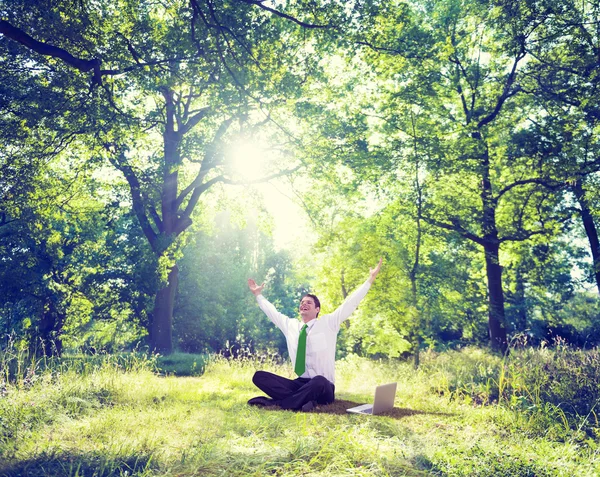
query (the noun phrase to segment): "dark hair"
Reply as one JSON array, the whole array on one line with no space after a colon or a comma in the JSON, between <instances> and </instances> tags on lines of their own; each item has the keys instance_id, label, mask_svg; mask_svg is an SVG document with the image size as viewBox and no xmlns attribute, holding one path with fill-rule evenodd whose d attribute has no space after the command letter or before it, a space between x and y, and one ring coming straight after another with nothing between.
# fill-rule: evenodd
<instances>
[{"instance_id":1,"label":"dark hair","mask_svg":"<svg viewBox=\"0 0 600 477\"><path fill-rule=\"evenodd\" d=\"M320 301L316 295L312 294L306 294L302 296L301 300L305 297L311 297L315 303L315 307L319 307L320 309ZM316 316L318 316L319 313L318 312Z\"/></svg>"}]
</instances>

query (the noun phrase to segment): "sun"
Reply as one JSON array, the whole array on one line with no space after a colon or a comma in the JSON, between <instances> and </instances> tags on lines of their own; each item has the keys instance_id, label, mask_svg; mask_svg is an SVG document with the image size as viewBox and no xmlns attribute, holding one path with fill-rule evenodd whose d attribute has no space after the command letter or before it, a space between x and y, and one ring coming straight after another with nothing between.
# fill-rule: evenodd
<instances>
[{"instance_id":1,"label":"sun","mask_svg":"<svg viewBox=\"0 0 600 477\"><path fill-rule=\"evenodd\" d=\"M230 172L235 179L243 181L256 181L266 176L269 160L267 148L263 145L255 141L243 139L241 139L231 144L229 148L227 160L226 161L230 168Z\"/></svg>"},{"instance_id":2,"label":"sun","mask_svg":"<svg viewBox=\"0 0 600 477\"><path fill-rule=\"evenodd\" d=\"M272 231L275 247L279 250L283 249L308 250L316 240L314 229L310 229L298 235L297 224L307 222L306 212L297 201L285 174L278 174L285 167L290 167L289 162L293 155L285 150L281 145L275 145L269 141L256 136L242 135L231 139L225 151L225 162L228 176L238 183L252 183L251 187L236 187L228 189L234 200L243 200L247 205L248 199L243 195L251 190L252 197L260 202L261 206L253 209L256 214L258 210L266 211L273 221L273 227Z\"/></svg>"}]
</instances>

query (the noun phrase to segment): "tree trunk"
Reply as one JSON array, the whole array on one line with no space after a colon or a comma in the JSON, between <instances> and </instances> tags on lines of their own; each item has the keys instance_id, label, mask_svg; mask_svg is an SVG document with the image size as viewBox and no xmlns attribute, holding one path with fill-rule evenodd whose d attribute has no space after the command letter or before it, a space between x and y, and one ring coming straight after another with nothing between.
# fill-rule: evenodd
<instances>
[{"instance_id":1,"label":"tree trunk","mask_svg":"<svg viewBox=\"0 0 600 477\"><path fill-rule=\"evenodd\" d=\"M573 186L573 190L580 206L580 214L588 239L593 260L593 271L599 293L600 293L600 244L597 230L591 210L585 196L585 191L581 182L578 179Z\"/></svg>"},{"instance_id":2,"label":"tree trunk","mask_svg":"<svg viewBox=\"0 0 600 477\"><path fill-rule=\"evenodd\" d=\"M418 187L418 194L419 198L417 206L418 210L416 223L417 227L417 237L415 245L415 257L412 268L409 273L411 288L411 306L413 309L413 318L411 338L413 349L414 365L414 369L418 368L420 364L420 351L422 331L422 323L418 297L418 277L420 258L421 239L422 235L421 220L421 189Z\"/></svg>"},{"instance_id":3,"label":"tree trunk","mask_svg":"<svg viewBox=\"0 0 600 477\"><path fill-rule=\"evenodd\" d=\"M180 132L175 130L176 120L176 110L173 98L175 93L169 89L164 89L163 94L165 98L166 114L165 129L163 135L163 148L164 160L161 196L161 216L162 220L160 234L165 239L163 248L155 250L158 256L166 251L180 233L177 229L178 215L177 195L178 191L178 171L181 164L180 149L181 141L183 136ZM166 286L159 290L156 295L150 333L151 350L165 355L172 353L173 349L172 340L172 327L175 296L178 288L178 268L176 264L170 270Z\"/></svg>"},{"instance_id":4,"label":"tree trunk","mask_svg":"<svg viewBox=\"0 0 600 477\"><path fill-rule=\"evenodd\" d=\"M422 331L422 325L421 314L419 306L417 281L420 268L420 252L422 236L423 198L423 193L419 174L420 170L420 163L419 159L421 156L419 148L415 117L411 109L411 117L415 163L414 176L414 185L417 196L416 208L417 207L416 221L417 235L415 245L415 252L413 265L409 273L411 285L411 296L412 306L414 310L413 335L412 339L414 358L414 369L418 369L420 362L420 351Z\"/></svg>"},{"instance_id":5,"label":"tree trunk","mask_svg":"<svg viewBox=\"0 0 600 477\"><path fill-rule=\"evenodd\" d=\"M168 284L156 293L155 302L150 332L151 351L166 355L172 353L172 327L174 303L176 293L178 285L178 268L176 264L171 270L168 276Z\"/></svg>"},{"instance_id":6,"label":"tree trunk","mask_svg":"<svg viewBox=\"0 0 600 477\"><path fill-rule=\"evenodd\" d=\"M507 348L507 337L505 325L505 318L504 299L502 283L502 269L499 262L499 243L486 243L484 246L488 286L489 308L489 317L488 321L489 331L492 348L504 353Z\"/></svg>"},{"instance_id":7,"label":"tree trunk","mask_svg":"<svg viewBox=\"0 0 600 477\"><path fill-rule=\"evenodd\" d=\"M412 305L414 309L414 324L413 322L414 332L412 333L413 357L413 361L414 369L418 369L420 362L421 329L421 317L418 305L418 301L417 282L416 273L410 273L411 285L411 295Z\"/></svg>"},{"instance_id":8,"label":"tree trunk","mask_svg":"<svg viewBox=\"0 0 600 477\"><path fill-rule=\"evenodd\" d=\"M505 352L507 348L507 338L505 324L504 297L502 283L502 270L499 260L499 252L500 244L495 216L497 204L494 198L490 174L489 149L481 133L478 131L473 134L473 138L479 141L481 152L480 160L482 215L482 225L483 239L482 244L484 248L486 265L486 271L488 284L489 314L488 324L491 343L492 348L498 351Z\"/></svg>"},{"instance_id":9,"label":"tree trunk","mask_svg":"<svg viewBox=\"0 0 600 477\"><path fill-rule=\"evenodd\" d=\"M144 196L142 183L127 159L127 147L105 144L112 164L123 173L130 187L133 210L150 245L158 259L165 253L173 253L169 249L177 239L192 223L191 215L198 202L200 195L213 184L223 180L221 175L204 182L207 172L221 164L221 160L212 157L217 145L237 115L232 116L221 123L210 145L206 147L204 159L196 177L187 187L180 191L179 171L182 164L181 145L184 136L212 111L212 107L203 107L191 114L189 109L196 94L192 92L185 96L175 94L173 90L166 87L160 89L165 101L165 114L164 118L162 179L159 209L149 198ZM175 265L170 271L167 285L156 294L153 315L148 329L151 349L167 355L173 351L172 338L172 324L174 301L178 284L178 270ZM153 190L160 183L152 183Z\"/></svg>"},{"instance_id":10,"label":"tree trunk","mask_svg":"<svg viewBox=\"0 0 600 477\"><path fill-rule=\"evenodd\" d=\"M58 310L54 301L51 297L48 297L44 305L38 329L38 341L33 343L33 351L36 356L60 356L62 352L62 342L61 335L63 324L66 316Z\"/></svg>"}]
</instances>

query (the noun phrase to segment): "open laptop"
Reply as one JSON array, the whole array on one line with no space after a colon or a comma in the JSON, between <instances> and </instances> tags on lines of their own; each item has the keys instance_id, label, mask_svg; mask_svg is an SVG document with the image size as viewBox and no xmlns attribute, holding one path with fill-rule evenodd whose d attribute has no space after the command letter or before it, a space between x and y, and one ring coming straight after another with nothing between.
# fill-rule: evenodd
<instances>
[{"instance_id":1,"label":"open laptop","mask_svg":"<svg viewBox=\"0 0 600 477\"><path fill-rule=\"evenodd\" d=\"M374 404L366 404L347 409L347 412L352 413L361 414L374 415L393 410L397 384L396 382L383 385L377 386L375 391Z\"/></svg>"}]
</instances>

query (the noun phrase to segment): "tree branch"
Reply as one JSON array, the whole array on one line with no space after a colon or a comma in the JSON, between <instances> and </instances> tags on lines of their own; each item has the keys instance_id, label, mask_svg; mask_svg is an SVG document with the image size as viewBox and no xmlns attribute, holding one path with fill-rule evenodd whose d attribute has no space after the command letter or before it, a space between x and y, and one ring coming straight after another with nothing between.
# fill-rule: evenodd
<instances>
[{"instance_id":1,"label":"tree branch","mask_svg":"<svg viewBox=\"0 0 600 477\"><path fill-rule=\"evenodd\" d=\"M93 58L89 60L79 58L74 56L63 48L58 47L42 42L36 40L20 29L15 27L5 20L0 20L0 33L13 40L25 46L31 50L42 55L57 58L62 60L67 64L77 69L82 72L88 72L93 69L93 76L92 85L102 85L102 76L115 76L127 73L134 70L148 66L154 66L175 61L177 62L195 59L193 57L175 58L170 58L145 62L140 62L139 57L133 49L129 40L124 37L127 42L128 48L137 63L120 69L101 69L102 62L100 58Z\"/></svg>"},{"instance_id":2,"label":"tree branch","mask_svg":"<svg viewBox=\"0 0 600 477\"><path fill-rule=\"evenodd\" d=\"M156 208L153 205L149 204L148 205L149 212L159 232L162 232L162 227L163 227L161 218L160 217L157 212Z\"/></svg>"},{"instance_id":3,"label":"tree branch","mask_svg":"<svg viewBox=\"0 0 600 477\"><path fill-rule=\"evenodd\" d=\"M523 230L518 232L512 235L508 235L504 237L498 239L500 243L511 241L524 241L530 238L535 235L541 235L549 233L550 231L546 229L540 229L536 230L529 230L531 231Z\"/></svg>"},{"instance_id":4,"label":"tree branch","mask_svg":"<svg viewBox=\"0 0 600 477\"><path fill-rule=\"evenodd\" d=\"M198 187L202 186L202 182L208 171L217 165L213 160L216 155L217 144L222 138L235 118L235 115L222 122L218 129L207 150L199 171L196 177L178 196L176 204L178 208L183 202L188 194ZM192 210L185 209L184 215L190 216Z\"/></svg>"},{"instance_id":5,"label":"tree branch","mask_svg":"<svg viewBox=\"0 0 600 477\"><path fill-rule=\"evenodd\" d=\"M460 80L460 76L457 71L456 78L456 90L460 96L461 102L463 109L464 115L465 113L466 124L470 124L472 113L471 115L472 110L469 109ZM457 69L463 70L462 66L457 59L455 62L457 66ZM469 81L465 78L467 82ZM449 60L452 61L452 59Z\"/></svg>"},{"instance_id":6,"label":"tree branch","mask_svg":"<svg viewBox=\"0 0 600 477\"><path fill-rule=\"evenodd\" d=\"M126 45L127 43L127 48L134 60L137 64L141 64L142 62L140 61L141 55L139 55L133 46L131 42L126 36L119 32L115 33L126 41Z\"/></svg>"},{"instance_id":7,"label":"tree branch","mask_svg":"<svg viewBox=\"0 0 600 477\"><path fill-rule=\"evenodd\" d=\"M512 67L505 84L502 94L499 96L494 109L490 114L479 121L477 128L480 129L495 119L500 112L507 99L517 94L521 90L519 85L513 89L512 88L515 80L518 63L525 57L525 53L523 49L515 58Z\"/></svg>"},{"instance_id":8,"label":"tree branch","mask_svg":"<svg viewBox=\"0 0 600 477\"><path fill-rule=\"evenodd\" d=\"M138 63L125 67L121 69L102 69L98 71L101 76L116 76L127 73L134 70L145 67L150 66L155 66L163 64L168 64L174 62L181 62L194 60L196 58L190 57L182 57L180 58L176 57L174 58L158 59L142 63Z\"/></svg>"},{"instance_id":9,"label":"tree branch","mask_svg":"<svg viewBox=\"0 0 600 477\"><path fill-rule=\"evenodd\" d=\"M86 60L75 57L62 48L45 43L36 40L20 29L15 27L5 20L0 20L0 33L13 40L44 56L49 56L61 59L69 65L83 72L94 70L93 81L94 84L101 84L101 60L97 58Z\"/></svg>"},{"instance_id":10,"label":"tree branch","mask_svg":"<svg viewBox=\"0 0 600 477\"><path fill-rule=\"evenodd\" d=\"M221 175L220 175L194 188L192 195L187 205L185 210L178 219L175 228L175 233L178 234L180 233L191 224L191 215L202 193L203 193L213 185L218 182L222 182L225 178Z\"/></svg>"},{"instance_id":11,"label":"tree branch","mask_svg":"<svg viewBox=\"0 0 600 477\"><path fill-rule=\"evenodd\" d=\"M398 55L410 59L423 60L427 57L413 54L407 54L407 50L402 51L392 48L382 46L378 46L365 40L355 41L356 44L365 46L375 51L381 52L388 53L392 55Z\"/></svg>"},{"instance_id":12,"label":"tree branch","mask_svg":"<svg viewBox=\"0 0 600 477\"><path fill-rule=\"evenodd\" d=\"M177 234L184 230L191 224L191 214L201 195L213 185L219 182L225 183L231 185L249 185L268 181L281 176L289 174L298 170L301 166L299 165L294 168L283 170L265 177L250 181L235 181L220 175L215 177L195 188L183 214L180 217L175 228L175 233Z\"/></svg>"},{"instance_id":13,"label":"tree branch","mask_svg":"<svg viewBox=\"0 0 600 477\"><path fill-rule=\"evenodd\" d=\"M260 8L276 15L285 19L293 22L299 25L304 28L311 29L324 29L331 28L334 26L329 24L326 25L312 24L304 22L292 16L272 8L264 5L264 0L237 0L245 3L258 6Z\"/></svg>"},{"instance_id":14,"label":"tree branch","mask_svg":"<svg viewBox=\"0 0 600 477\"><path fill-rule=\"evenodd\" d=\"M181 127L180 134L184 135L188 132L195 126L212 111L212 108L207 106L207 107L202 108L197 112Z\"/></svg>"},{"instance_id":15,"label":"tree branch","mask_svg":"<svg viewBox=\"0 0 600 477\"><path fill-rule=\"evenodd\" d=\"M290 169L285 169L261 178L256 179L248 181L235 181L224 177L221 181L224 183L231 185L249 185L266 182L273 179L295 172L301 168L301 164Z\"/></svg>"},{"instance_id":16,"label":"tree branch","mask_svg":"<svg viewBox=\"0 0 600 477\"><path fill-rule=\"evenodd\" d=\"M456 218L450 218L451 223L441 222L435 219L426 216L422 216L423 220L424 220L430 224L447 230L453 231L470 240L482 246L485 244L485 240L477 235L470 232L463 227Z\"/></svg>"},{"instance_id":17,"label":"tree branch","mask_svg":"<svg viewBox=\"0 0 600 477\"><path fill-rule=\"evenodd\" d=\"M152 226L145 212L145 205L142 197L141 186L135 173L127 161L125 154L125 149L116 150L116 146L109 144L103 144L108 153L108 158L115 168L121 171L124 175L129 185L131 191L133 211L138 219L144 233L148 240L153 251L157 252L158 246L157 235ZM158 214L154 212L153 217L154 221L158 222L159 230L163 227Z\"/></svg>"},{"instance_id":18,"label":"tree branch","mask_svg":"<svg viewBox=\"0 0 600 477\"><path fill-rule=\"evenodd\" d=\"M523 185L532 184L538 184L543 186L548 189L552 190L556 190L564 186L562 183L548 179L540 178L532 178L528 179L518 180L512 183L500 190L494 200L497 201L501 198L501 196L508 192L512 189L519 186Z\"/></svg>"}]
</instances>

